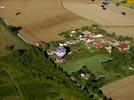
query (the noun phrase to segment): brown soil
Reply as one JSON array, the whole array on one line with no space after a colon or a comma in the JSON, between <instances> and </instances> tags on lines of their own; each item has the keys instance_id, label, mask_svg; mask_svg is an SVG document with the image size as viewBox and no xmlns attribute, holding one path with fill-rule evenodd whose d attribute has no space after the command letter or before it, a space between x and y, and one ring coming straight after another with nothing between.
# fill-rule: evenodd
<instances>
[{"instance_id":1,"label":"brown soil","mask_svg":"<svg viewBox=\"0 0 134 100\"><path fill-rule=\"evenodd\" d=\"M132 75L130 76L120 80L107 85L103 87L102 88L103 91L106 96L114 98L112 99L115 100L134 100L134 75Z\"/></svg>"},{"instance_id":2,"label":"brown soil","mask_svg":"<svg viewBox=\"0 0 134 100\"><path fill-rule=\"evenodd\" d=\"M8 22L9 24L17 26L22 26L21 34L28 40L32 43L35 43L42 40L43 41L51 41L63 39L63 38L56 34L60 33L59 32L74 28L83 26L88 24L88 21L66 10L62 7L60 0L4 0L2 2L6 7L5 9L1 11L1 16L5 18ZM14 15L18 12L20 12L22 13L16 16Z\"/></svg>"}]
</instances>

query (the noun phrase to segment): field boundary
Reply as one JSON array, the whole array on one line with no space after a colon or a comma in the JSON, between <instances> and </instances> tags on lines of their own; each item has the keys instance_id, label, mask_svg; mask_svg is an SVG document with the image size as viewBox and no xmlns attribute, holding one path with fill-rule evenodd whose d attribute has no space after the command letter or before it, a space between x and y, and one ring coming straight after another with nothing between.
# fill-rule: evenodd
<instances>
[{"instance_id":1,"label":"field boundary","mask_svg":"<svg viewBox=\"0 0 134 100\"><path fill-rule=\"evenodd\" d=\"M30 44L31 44L25 37L21 35L21 32L19 32L19 34L18 32L16 36L24 42ZM2 22L3 20L3 22L7 27L12 26L12 24L11 26L5 18L3 18Z\"/></svg>"},{"instance_id":2,"label":"field boundary","mask_svg":"<svg viewBox=\"0 0 134 100\"><path fill-rule=\"evenodd\" d=\"M31 44L24 36L22 36L20 32L16 35L20 38L20 39L26 43Z\"/></svg>"},{"instance_id":3,"label":"field boundary","mask_svg":"<svg viewBox=\"0 0 134 100\"><path fill-rule=\"evenodd\" d=\"M98 24L92 20L90 20L77 14L66 8L65 8L63 0L59 0L62 8L69 12L73 14L86 20L88 20L86 21L93 23L90 25L94 24ZM88 26L89 26L89 25L88 24Z\"/></svg>"}]
</instances>

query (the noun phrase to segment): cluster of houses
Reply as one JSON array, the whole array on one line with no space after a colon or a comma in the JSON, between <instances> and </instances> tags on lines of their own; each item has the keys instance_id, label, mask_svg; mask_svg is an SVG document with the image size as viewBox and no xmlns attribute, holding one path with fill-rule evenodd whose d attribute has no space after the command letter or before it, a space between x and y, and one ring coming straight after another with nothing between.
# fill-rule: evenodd
<instances>
[{"instance_id":1,"label":"cluster of houses","mask_svg":"<svg viewBox=\"0 0 134 100\"><path fill-rule=\"evenodd\" d=\"M86 46L90 46L88 47L92 46L96 48L103 48L107 49L110 54L111 52L112 46L118 47L117 48L121 51L127 51L131 48L130 47L129 41L125 41L121 42L117 40L110 36L104 35L97 32L95 33L85 30L86 31L81 32L81 34L80 34L78 39L86 44ZM75 36L76 32L75 31L71 31L70 33L70 37ZM78 42L78 40L75 41ZM69 43L68 41L67 43Z\"/></svg>"},{"instance_id":2,"label":"cluster of houses","mask_svg":"<svg viewBox=\"0 0 134 100\"><path fill-rule=\"evenodd\" d=\"M111 36L101 34L97 32L93 32L95 33L86 30L84 31L83 31L78 35L76 31L73 31L69 32L70 37L74 37L76 39L72 39L68 41L67 41L64 43L59 43L59 46L54 50L56 51L53 51L49 49L48 48L47 53L48 55L53 57L55 62L56 63L61 64L65 63L65 61L64 56L68 53L70 52L70 48L69 45L76 44L80 42L84 43L87 47L88 48L94 47L97 48L103 48L107 50L110 54L113 46L114 46L118 48L121 52L128 51L130 48L130 41L124 41L122 42L115 39ZM41 41L36 44L38 46L42 46L46 44L44 41ZM88 78L88 75L85 75L81 74L81 77L86 78Z\"/></svg>"}]
</instances>

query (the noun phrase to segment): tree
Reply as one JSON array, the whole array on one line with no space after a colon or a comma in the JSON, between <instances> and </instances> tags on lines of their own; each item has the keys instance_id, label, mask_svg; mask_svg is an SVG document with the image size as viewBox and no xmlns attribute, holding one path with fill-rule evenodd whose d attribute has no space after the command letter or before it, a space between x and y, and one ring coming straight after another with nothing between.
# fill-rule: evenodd
<instances>
[{"instance_id":1,"label":"tree","mask_svg":"<svg viewBox=\"0 0 134 100\"><path fill-rule=\"evenodd\" d=\"M115 58L118 57L121 53L118 48L117 48L113 46L111 52L111 57Z\"/></svg>"}]
</instances>

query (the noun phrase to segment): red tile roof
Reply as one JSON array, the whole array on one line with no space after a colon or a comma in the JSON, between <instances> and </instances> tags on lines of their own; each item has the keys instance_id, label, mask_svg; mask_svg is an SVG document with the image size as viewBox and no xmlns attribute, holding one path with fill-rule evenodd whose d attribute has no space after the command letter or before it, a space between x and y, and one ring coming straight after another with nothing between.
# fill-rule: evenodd
<instances>
[{"instance_id":1,"label":"red tile roof","mask_svg":"<svg viewBox=\"0 0 134 100\"><path fill-rule=\"evenodd\" d=\"M107 46L107 45L98 40L96 41L94 41L93 44L94 45L100 48L106 48Z\"/></svg>"},{"instance_id":2,"label":"red tile roof","mask_svg":"<svg viewBox=\"0 0 134 100\"><path fill-rule=\"evenodd\" d=\"M122 49L129 48L129 45L127 44L122 44L118 46L118 47Z\"/></svg>"},{"instance_id":3,"label":"red tile roof","mask_svg":"<svg viewBox=\"0 0 134 100\"><path fill-rule=\"evenodd\" d=\"M107 36L103 36L102 39L106 40L112 43L113 43L117 42L111 37Z\"/></svg>"}]
</instances>

